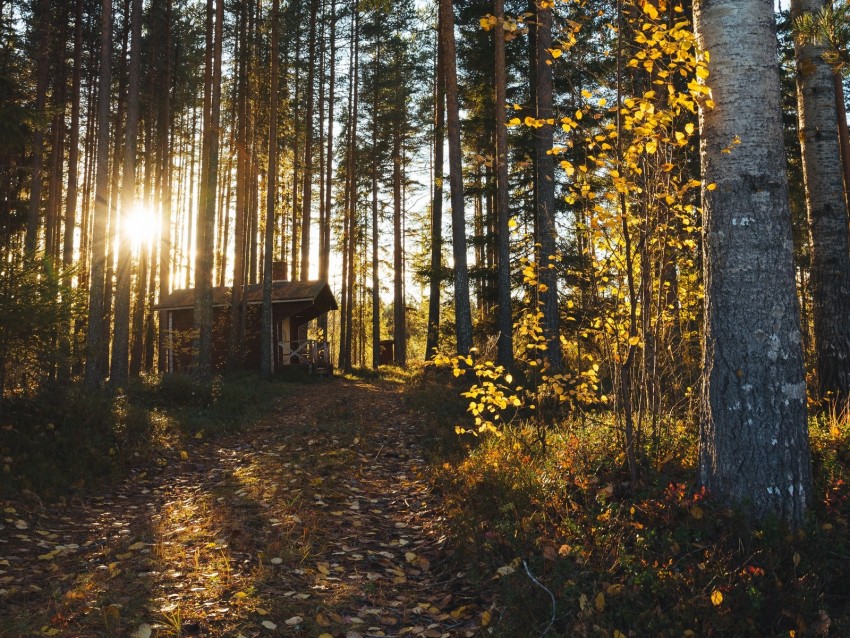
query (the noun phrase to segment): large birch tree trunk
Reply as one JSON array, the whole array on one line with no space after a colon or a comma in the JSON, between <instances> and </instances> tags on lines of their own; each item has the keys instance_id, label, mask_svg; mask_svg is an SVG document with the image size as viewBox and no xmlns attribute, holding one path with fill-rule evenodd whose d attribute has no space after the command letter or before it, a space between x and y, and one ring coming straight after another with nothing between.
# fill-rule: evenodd
<instances>
[{"instance_id":1,"label":"large birch tree trunk","mask_svg":"<svg viewBox=\"0 0 850 638\"><path fill-rule=\"evenodd\" d=\"M792 524L799 524L813 492L807 430L806 397L798 306L796 295L785 155L783 147L778 60L772 0L703 0L694 7L699 46L711 54L709 85L713 92L714 108L700 108L702 176L704 185L716 184L715 190L703 189L705 288L704 378L698 478L717 498L743 508L755 519L775 516Z\"/></svg>"}]
</instances>

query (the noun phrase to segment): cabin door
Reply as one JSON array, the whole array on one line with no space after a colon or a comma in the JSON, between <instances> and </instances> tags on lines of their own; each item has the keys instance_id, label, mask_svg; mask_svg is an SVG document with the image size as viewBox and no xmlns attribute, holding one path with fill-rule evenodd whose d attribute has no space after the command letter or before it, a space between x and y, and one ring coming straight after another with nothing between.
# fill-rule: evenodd
<instances>
[{"instance_id":1,"label":"cabin door","mask_svg":"<svg viewBox=\"0 0 850 638\"><path fill-rule=\"evenodd\" d=\"M279 365L289 365L291 362L291 352L290 317L284 317L275 323L275 343L278 345L275 349L275 363Z\"/></svg>"}]
</instances>

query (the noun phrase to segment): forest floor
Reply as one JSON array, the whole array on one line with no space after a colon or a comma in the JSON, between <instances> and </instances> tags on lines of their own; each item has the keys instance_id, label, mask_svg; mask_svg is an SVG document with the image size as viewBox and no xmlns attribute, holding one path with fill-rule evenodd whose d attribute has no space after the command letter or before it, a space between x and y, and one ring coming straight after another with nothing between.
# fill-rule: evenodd
<instances>
[{"instance_id":1,"label":"forest floor","mask_svg":"<svg viewBox=\"0 0 850 638\"><path fill-rule=\"evenodd\" d=\"M269 412L241 432L212 440L193 438L166 461L137 469L121 484L97 495L81 496L61 506L44 505L35 497L0 501L0 636L287 636L336 637L402 636L453 637L478 635L490 621L493 596L465 578L463 558L448 545L440 499L429 483L420 430L422 416L404 406L399 382L338 378L299 386L275 399Z\"/></svg>"}]
</instances>

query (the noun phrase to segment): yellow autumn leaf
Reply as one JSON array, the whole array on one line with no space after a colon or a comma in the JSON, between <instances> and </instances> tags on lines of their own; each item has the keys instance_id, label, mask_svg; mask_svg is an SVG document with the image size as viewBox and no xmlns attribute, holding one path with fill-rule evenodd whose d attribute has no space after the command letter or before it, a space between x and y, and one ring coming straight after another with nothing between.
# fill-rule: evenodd
<instances>
[{"instance_id":1,"label":"yellow autumn leaf","mask_svg":"<svg viewBox=\"0 0 850 638\"><path fill-rule=\"evenodd\" d=\"M652 19L657 19L659 15L657 8L649 1L644 0L642 7L643 11Z\"/></svg>"},{"instance_id":2,"label":"yellow autumn leaf","mask_svg":"<svg viewBox=\"0 0 850 638\"><path fill-rule=\"evenodd\" d=\"M626 638L626 635L620 631L616 629L613 633L613 638Z\"/></svg>"},{"instance_id":3,"label":"yellow autumn leaf","mask_svg":"<svg viewBox=\"0 0 850 638\"><path fill-rule=\"evenodd\" d=\"M497 24L497 18L494 16L489 14L482 17L479 21L480 27L486 31L488 31Z\"/></svg>"},{"instance_id":4,"label":"yellow autumn leaf","mask_svg":"<svg viewBox=\"0 0 850 638\"><path fill-rule=\"evenodd\" d=\"M180 452L180 457L182 461L187 461L189 457L188 458L188 454L185 450Z\"/></svg>"},{"instance_id":5,"label":"yellow autumn leaf","mask_svg":"<svg viewBox=\"0 0 850 638\"><path fill-rule=\"evenodd\" d=\"M319 626L323 627L327 627L331 625L331 622L326 615L320 612L316 616L315 621Z\"/></svg>"},{"instance_id":6,"label":"yellow autumn leaf","mask_svg":"<svg viewBox=\"0 0 850 638\"><path fill-rule=\"evenodd\" d=\"M605 597L604 593L600 591L595 597L594 601L594 605L596 609L599 613L603 612L605 608Z\"/></svg>"},{"instance_id":7,"label":"yellow autumn leaf","mask_svg":"<svg viewBox=\"0 0 850 638\"><path fill-rule=\"evenodd\" d=\"M710 598L713 605L718 606L723 603L723 594L718 590L714 590L711 595Z\"/></svg>"},{"instance_id":8,"label":"yellow autumn leaf","mask_svg":"<svg viewBox=\"0 0 850 638\"><path fill-rule=\"evenodd\" d=\"M711 183L706 186L706 190L710 191L714 191L716 188L716 183Z\"/></svg>"},{"instance_id":9,"label":"yellow autumn leaf","mask_svg":"<svg viewBox=\"0 0 850 638\"><path fill-rule=\"evenodd\" d=\"M655 140L651 140L647 142L645 146L646 152L650 154L654 154L657 150L657 141Z\"/></svg>"},{"instance_id":10,"label":"yellow autumn leaf","mask_svg":"<svg viewBox=\"0 0 850 638\"><path fill-rule=\"evenodd\" d=\"M640 337L636 336L633 336L629 338L628 343L630 346L637 346L640 342Z\"/></svg>"},{"instance_id":11,"label":"yellow autumn leaf","mask_svg":"<svg viewBox=\"0 0 850 638\"><path fill-rule=\"evenodd\" d=\"M485 627L489 625L491 621L491 613L489 610L485 610L485 611L481 613L481 624Z\"/></svg>"},{"instance_id":12,"label":"yellow autumn leaf","mask_svg":"<svg viewBox=\"0 0 850 638\"><path fill-rule=\"evenodd\" d=\"M690 513L692 517L698 520L702 519L704 514L702 509L697 505L693 505L690 510Z\"/></svg>"}]
</instances>

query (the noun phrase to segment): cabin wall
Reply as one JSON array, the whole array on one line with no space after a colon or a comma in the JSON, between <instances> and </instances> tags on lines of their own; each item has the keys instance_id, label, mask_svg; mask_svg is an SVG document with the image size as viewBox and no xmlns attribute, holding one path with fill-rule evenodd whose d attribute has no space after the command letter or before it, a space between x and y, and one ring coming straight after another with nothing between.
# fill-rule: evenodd
<instances>
[{"instance_id":1,"label":"cabin wall","mask_svg":"<svg viewBox=\"0 0 850 638\"><path fill-rule=\"evenodd\" d=\"M167 359L166 369L170 372L190 372L192 361L193 308L162 311L163 343ZM306 322L291 314L291 309L282 304L274 304L273 309L273 347L275 368L290 364L289 358L283 355L283 349L277 344L289 339L293 350L296 346L292 341L306 338ZM256 370L260 368L260 337L262 317L260 305L251 304L246 307L244 343L243 347L242 368ZM220 370L228 366L229 356L230 320L230 306L222 306L213 308L213 364L215 369Z\"/></svg>"}]
</instances>

